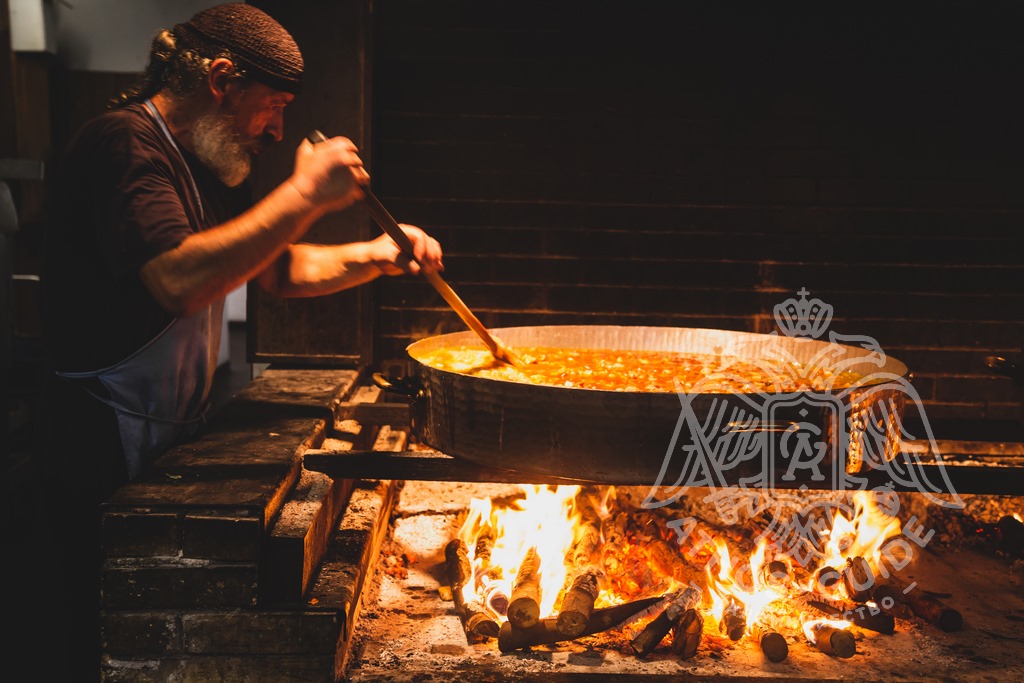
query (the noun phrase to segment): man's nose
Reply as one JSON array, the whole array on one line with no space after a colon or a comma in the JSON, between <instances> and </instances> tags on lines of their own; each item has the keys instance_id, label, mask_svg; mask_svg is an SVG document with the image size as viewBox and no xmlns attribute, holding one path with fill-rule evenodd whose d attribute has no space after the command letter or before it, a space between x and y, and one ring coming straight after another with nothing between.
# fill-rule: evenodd
<instances>
[{"instance_id":1,"label":"man's nose","mask_svg":"<svg viewBox=\"0 0 1024 683\"><path fill-rule=\"evenodd\" d=\"M277 111L270 117L264 130L264 134L272 138L274 142L280 143L283 139L284 127L284 121L283 112Z\"/></svg>"}]
</instances>

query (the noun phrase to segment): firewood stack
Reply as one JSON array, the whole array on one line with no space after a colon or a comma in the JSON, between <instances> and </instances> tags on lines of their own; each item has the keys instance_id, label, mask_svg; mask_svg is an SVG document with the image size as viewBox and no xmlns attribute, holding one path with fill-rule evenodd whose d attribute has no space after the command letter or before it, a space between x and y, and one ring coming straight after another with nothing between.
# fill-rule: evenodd
<instances>
[{"instance_id":1,"label":"firewood stack","mask_svg":"<svg viewBox=\"0 0 1024 683\"><path fill-rule=\"evenodd\" d=\"M698 656L702 646L723 649L749 641L760 649L769 665L788 658L791 644L802 640L831 657L846 658L856 655L857 629L891 635L907 619L922 619L945 632L962 628L962 616L937 596L891 575L877 577L866 557L852 556L841 566L801 567L769 545L756 582L779 595L766 606L749 614L743 592L727 595L720 619L709 618L710 584L718 572L716 545L726 547L732 562L753 557L756 528L722 525L694 516L687 518L685 536L669 508L641 509L630 496L608 495L608 509L599 515L593 490L577 500L578 517L574 541L564 560L568 574L552 614L541 614L540 559L536 548L530 548L516 569L510 594L494 600L466 599L461 588L484 573L501 571L490 565L490 551L495 541L493 530L484 524L475 539L476 575L467 556L466 543L453 540L446 549L447 568L456 610L470 643L497 637L501 652L571 641L612 629L641 660L660 653L682 659ZM626 616L622 602L644 607Z\"/></svg>"}]
</instances>

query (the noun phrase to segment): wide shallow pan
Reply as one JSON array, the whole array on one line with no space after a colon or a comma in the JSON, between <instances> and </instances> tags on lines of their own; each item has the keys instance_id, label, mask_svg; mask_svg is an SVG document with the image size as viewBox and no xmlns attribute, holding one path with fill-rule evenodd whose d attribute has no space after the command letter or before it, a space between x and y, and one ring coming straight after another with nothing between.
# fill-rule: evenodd
<instances>
[{"instance_id":1,"label":"wide shallow pan","mask_svg":"<svg viewBox=\"0 0 1024 683\"><path fill-rule=\"evenodd\" d=\"M537 326L494 329L493 333L512 349L536 346L722 354L752 360L789 358L800 363L826 358L854 372L874 377L870 383L854 390L806 391L773 394L624 392L534 385L462 374L430 367L420 360L438 348L480 344L470 331L425 338L406 347L414 372L410 378L378 380L388 389L409 395L414 435L427 445L449 455L491 467L605 483L715 485L735 482L809 484L818 488L839 487L841 477L870 469L878 457L891 458L897 448L908 371L903 362L887 357L873 344L861 346L715 329L626 326Z\"/></svg>"}]
</instances>

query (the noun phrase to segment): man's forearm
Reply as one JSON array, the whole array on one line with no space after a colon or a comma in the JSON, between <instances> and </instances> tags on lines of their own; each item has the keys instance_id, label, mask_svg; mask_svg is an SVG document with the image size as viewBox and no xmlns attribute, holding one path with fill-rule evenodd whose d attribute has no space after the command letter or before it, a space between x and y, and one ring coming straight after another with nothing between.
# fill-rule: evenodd
<instances>
[{"instance_id":1,"label":"man's forearm","mask_svg":"<svg viewBox=\"0 0 1024 683\"><path fill-rule=\"evenodd\" d=\"M233 220L205 231L192 234L176 248L149 261L141 270L142 280L160 305L175 315L186 315L199 310L227 294L265 270L322 215L322 211L309 201L289 182L285 182L250 209Z\"/></svg>"},{"instance_id":2,"label":"man's forearm","mask_svg":"<svg viewBox=\"0 0 1024 683\"><path fill-rule=\"evenodd\" d=\"M370 253L370 244L365 242L332 245L295 244L290 247L268 268L258 278L259 285L268 292L283 297L309 297L329 294L370 282L382 274L380 268L374 263Z\"/></svg>"}]
</instances>

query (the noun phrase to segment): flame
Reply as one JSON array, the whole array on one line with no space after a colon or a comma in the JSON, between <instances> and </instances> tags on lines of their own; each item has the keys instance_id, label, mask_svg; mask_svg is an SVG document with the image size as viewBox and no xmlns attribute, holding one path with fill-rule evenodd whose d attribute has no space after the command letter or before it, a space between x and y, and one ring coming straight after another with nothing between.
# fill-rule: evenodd
<instances>
[{"instance_id":1,"label":"flame","mask_svg":"<svg viewBox=\"0 0 1024 683\"><path fill-rule=\"evenodd\" d=\"M727 606L735 610L737 604L742 605L745 615L745 622L748 629L757 621L763 611L769 604L783 596L765 583L763 573L766 563L767 541L761 540L747 562L737 567L733 566L728 548L723 539L715 538L715 554L706 566L708 585L712 605L711 612L717 622L721 622Z\"/></svg>"},{"instance_id":2,"label":"flame","mask_svg":"<svg viewBox=\"0 0 1024 683\"><path fill-rule=\"evenodd\" d=\"M840 571L846 564L847 558L861 557L865 559L873 572L877 572L881 555L880 550L887 539L900 532L899 519L878 507L870 491L857 491L853 493L854 515L853 520L848 520L841 512L837 512L824 552L823 567L830 567Z\"/></svg>"},{"instance_id":3,"label":"flame","mask_svg":"<svg viewBox=\"0 0 1024 683\"><path fill-rule=\"evenodd\" d=\"M809 642L813 644L817 644L817 634L816 629L822 626L829 626L836 629L848 629L852 625L851 622L841 620L829 619L814 619L803 622L803 630L805 635Z\"/></svg>"},{"instance_id":4,"label":"flame","mask_svg":"<svg viewBox=\"0 0 1024 683\"><path fill-rule=\"evenodd\" d=\"M506 508L495 509L489 500L472 499L467 517L458 535L466 544L476 579L475 584L467 584L463 594L470 600L482 596L481 603L494 608L495 596L510 596L518 568L530 550L535 550L540 561L539 568L541 591L540 604L541 616L550 616L566 581L567 573L565 558L573 542L578 517L575 513L574 502L580 486L559 486L555 488L534 485L523 487L524 497ZM476 551L477 541L483 532L493 532L494 539L487 567Z\"/></svg>"},{"instance_id":5,"label":"flame","mask_svg":"<svg viewBox=\"0 0 1024 683\"><path fill-rule=\"evenodd\" d=\"M521 486L522 495L510 503L487 499L473 499L458 536L465 544L473 570L473 580L463 587L463 598L489 609L497 621L505 616L519 568L529 553L536 553L540 586L540 617L553 616L581 560L600 573L596 607L622 603L651 593L676 590L679 582L691 579L685 569L671 568L664 552L665 544L646 547L647 539L665 540L652 523L656 519L632 509L629 491L618 495L614 486L584 489L578 486ZM763 537L749 554L729 550L728 537L705 535L687 551L677 544L680 564L703 568L706 581L703 611L737 639L741 624L749 631L762 619L777 626L780 619L790 619L788 628L796 630L804 619L785 599L807 591L821 591L812 571L806 587L797 584L786 554ZM882 547L890 537L900 532L899 520L874 491L852 493L853 515L834 514L832 529L822 532L824 561L818 568L852 572L824 594L842 600L848 586L852 594L863 574L879 571ZM811 623L845 624L849 623L818 619Z\"/></svg>"},{"instance_id":6,"label":"flame","mask_svg":"<svg viewBox=\"0 0 1024 683\"><path fill-rule=\"evenodd\" d=\"M1024 523L1024 518L1018 513L1015 512L1011 515L1019 522Z\"/></svg>"}]
</instances>

